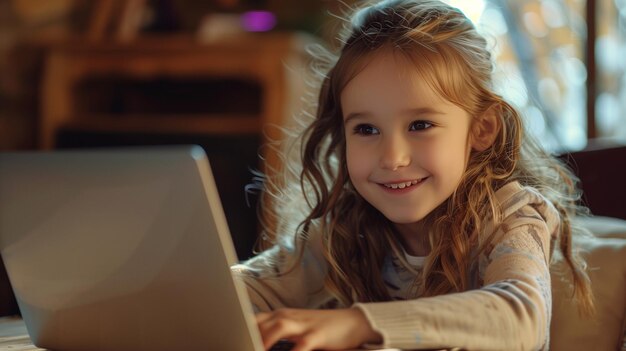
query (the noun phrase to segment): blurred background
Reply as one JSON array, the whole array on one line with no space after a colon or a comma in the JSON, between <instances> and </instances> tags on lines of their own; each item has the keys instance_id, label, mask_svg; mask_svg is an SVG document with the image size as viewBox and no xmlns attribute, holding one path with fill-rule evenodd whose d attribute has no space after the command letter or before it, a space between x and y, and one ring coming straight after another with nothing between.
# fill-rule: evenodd
<instances>
[{"instance_id":1,"label":"blurred background","mask_svg":"<svg viewBox=\"0 0 626 351\"><path fill-rule=\"evenodd\" d=\"M256 197L243 189L253 180L251 170L263 169L259 161L260 154L273 169L281 165L265 144L280 137L279 125L287 125L301 110L310 58L305 47L313 42L336 47L335 33L341 24L340 16L352 6L361 3L357 0L169 0L0 0L0 151L64 149L62 148L194 143L203 146L210 158L239 258L249 258L257 236ZM497 88L524 113L529 129L551 153L564 154L625 144L626 134L626 0L447 0L465 12L488 38L497 62ZM10 287L0 288L0 304L11 306Z\"/></svg>"}]
</instances>

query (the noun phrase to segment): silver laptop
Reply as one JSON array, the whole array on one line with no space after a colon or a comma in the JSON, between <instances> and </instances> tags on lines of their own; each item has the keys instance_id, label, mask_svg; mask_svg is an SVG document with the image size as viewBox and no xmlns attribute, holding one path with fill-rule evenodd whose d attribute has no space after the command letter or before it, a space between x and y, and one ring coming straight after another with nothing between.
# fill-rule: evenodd
<instances>
[{"instance_id":1,"label":"silver laptop","mask_svg":"<svg viewBox=\"0 0 626 351\"><path fill-rule=\"evenodd\" d=\"M39 347L60 350L135 350L263 350L245 287L232 277L229 268L237 259L207 158L199 146L62 151L45 153L0 153L0 249L23 317L32 340Z\"/></svg>"}]
</instances>

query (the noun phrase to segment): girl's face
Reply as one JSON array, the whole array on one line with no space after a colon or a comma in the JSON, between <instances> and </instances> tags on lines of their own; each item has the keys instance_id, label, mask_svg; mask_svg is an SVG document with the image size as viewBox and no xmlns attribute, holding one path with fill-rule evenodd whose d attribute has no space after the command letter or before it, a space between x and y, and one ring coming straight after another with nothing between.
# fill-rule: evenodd
<instances>
[{"instance_id":1,"label":"girl's face","mask_svg":"<svg viewBox=\"0 0 626 351\"><path fill-rule=\"evenodd\" d=\"M465 170L471 148L469 134L471 117L464 110L441 97L420 76L410 62L401 56L383 52L372 57L365 67L347 85L340 95L345 131L348 172L353 185L363 198L385 215L389 220L397 224L410 224L420 221L450 196L457 187Z\"/></svg>"}]
</instances>

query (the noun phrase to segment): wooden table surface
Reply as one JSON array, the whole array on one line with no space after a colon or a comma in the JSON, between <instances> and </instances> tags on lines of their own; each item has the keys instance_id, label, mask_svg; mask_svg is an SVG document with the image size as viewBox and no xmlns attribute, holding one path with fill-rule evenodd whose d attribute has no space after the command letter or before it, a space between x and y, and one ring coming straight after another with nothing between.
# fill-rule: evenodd
<instances>
[{"instance_id":1,"label":"wooden table surface","mask_svg":"<svg viewBox=\"0 0 626 351\"><path fill-rule=\"evenodd\" d=\"M33 345L30 339L25 325L23 321L20 317L2 317L0 320L0 350L23 351L27 351L44 350Z\"/></svg>"},{"instance_id":2,"label":"wooden table surface","mask_svg":"<svg viewBox=\"0 0 626 351\"><path fill-rule=\"evenodd\" d=\"M48 350L39 348L33 345L28 334L25 324L19 315L12 317L0 317L0 351L48 351ZM378 351L402 351L398 349L378 349ZM450 351L455 351L459 349L447 350ZM442 351L446 350L438 350Z\"/></svg>"}]
</instances>

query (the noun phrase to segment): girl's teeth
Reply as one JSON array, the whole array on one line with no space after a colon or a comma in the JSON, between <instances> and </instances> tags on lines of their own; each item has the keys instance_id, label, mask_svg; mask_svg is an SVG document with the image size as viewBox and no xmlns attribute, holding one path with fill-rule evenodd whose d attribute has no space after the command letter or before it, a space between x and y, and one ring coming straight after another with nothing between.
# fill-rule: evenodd
<instances>
[{"instance_id":1,"label":"girl's teeth","mask_svg":"<svg viewBox=\"0 0 626 351\"><path fill-rule=\"evenodd\" d=\"M393 189L403 189L407 187L409 187L418 183L418 180L412 180L414 181L404 182L406 183L389 184L385 184L386 187Z\"/></svg>"}]
</instances>

